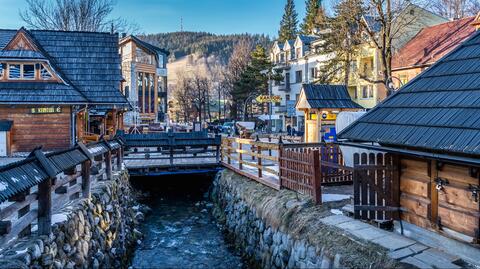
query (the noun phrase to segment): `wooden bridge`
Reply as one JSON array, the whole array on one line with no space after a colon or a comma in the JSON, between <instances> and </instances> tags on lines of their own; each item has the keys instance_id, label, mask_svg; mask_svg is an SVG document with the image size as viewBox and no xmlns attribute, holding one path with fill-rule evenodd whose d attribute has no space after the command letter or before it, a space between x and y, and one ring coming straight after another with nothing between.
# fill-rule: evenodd
<instances>
[{"instance_id":1,"label":"wooden bridge","mask_svg":"<svg viewBox=\"0 0 480 269\"><path fill-rule=\"evenodd\" d=\"M121 134L120 136L125 144L125 164L131 175L155 176L169 174L190 173L209 172L218 170L220 166L220 154L221 136L210 137L207 132L199 132L181 133L167 132L165 133L135 134Z\"/></svg>"}]
</instances>

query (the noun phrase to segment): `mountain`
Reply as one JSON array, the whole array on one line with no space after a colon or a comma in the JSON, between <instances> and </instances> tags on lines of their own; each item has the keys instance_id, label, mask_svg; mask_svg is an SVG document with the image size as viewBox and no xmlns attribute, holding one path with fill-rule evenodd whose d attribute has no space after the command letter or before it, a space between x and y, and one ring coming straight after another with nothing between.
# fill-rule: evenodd
<instances>
[{"instance_id":1,"label":"mountain","mask_svg":"<svg viewBox=\"0 0 480 269\"><path fill-rule=\"evenodd\" d=\"M256 34L242 34L220 35L204 32L173 32L171 33L163 33L143 35L137 36L143 40L159 47L167 50L171 53L170 57L171 61L193 54L207 58L213 56L220 61L221 64L225 65L228 61L235 45L240 40L246 38L251 40L253 44L260 44L268 48L271 46L271 41L268 36Z\"/></svg>"}]
</instances>

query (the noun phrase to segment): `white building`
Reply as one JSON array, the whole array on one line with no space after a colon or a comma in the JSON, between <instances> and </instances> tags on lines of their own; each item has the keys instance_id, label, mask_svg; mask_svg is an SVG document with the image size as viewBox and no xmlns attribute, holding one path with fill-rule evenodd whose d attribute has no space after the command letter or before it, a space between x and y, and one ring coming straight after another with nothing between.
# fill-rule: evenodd
<instances>
[{"instance_id":1,"label":"white building","mask_svg":"<svg viewBox=\"0 0 480 269\"><path fill-rule=\"evenodd\" d=\"M322 62L328 58L324 55L319 55L317 48L321 41L318 36L312 36L298 35L296 39L287 41L283 43L275 42L271 50L271 60L275 65L275 69L280 70L284 78L284 81L274 81L272 87L272 94L281 96L281 102L273 104L272 113L272 131L285 131L288 125L300 132L304 130L305 121L303 112L295 110L295 104L299 97L302 86L302 84L313 82L318 78L318 70Z\"/></svg>"}]
</instances>

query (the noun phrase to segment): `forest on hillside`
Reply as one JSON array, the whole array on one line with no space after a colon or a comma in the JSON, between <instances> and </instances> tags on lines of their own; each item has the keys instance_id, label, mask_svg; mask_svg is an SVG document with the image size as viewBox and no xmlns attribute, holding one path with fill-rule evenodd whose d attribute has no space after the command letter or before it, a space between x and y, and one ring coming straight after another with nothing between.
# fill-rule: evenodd
<instances>
[{"instance_id":1,"label":"forest on hillside","mask_svg":"<svg viewBox=\"0 0 480 269\"><path fill-rule=\"evenodd\" d=\"M204 32L173 32L171 33L163 33L143 35L138 36L143 40L159 47L168 50L171 54L171 59L176 59L191 54L198 54L207 57L212 55L218 58L223 64L227 64L236 43L243 39L247 39L253 44L260 44L266 48L269 48L271 41L269 37L265 35L255 34L242 34L220 35Z\"/></svg>"}]
</instances>

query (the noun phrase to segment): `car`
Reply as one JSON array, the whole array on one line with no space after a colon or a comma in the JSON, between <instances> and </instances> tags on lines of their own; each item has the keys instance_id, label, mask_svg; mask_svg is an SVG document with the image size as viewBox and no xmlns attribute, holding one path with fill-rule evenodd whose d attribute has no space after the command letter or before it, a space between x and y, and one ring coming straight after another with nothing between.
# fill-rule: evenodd
<instances>
[{"instance_id":1,"label":"car","mask_svg":"<svg viewBox=\"0 0 480 269\"><path fill-rule=\"evenodd\" d=\"M228 134L233 133L234 129L234 123L232 122L225 122L221 127L221 129L222 133L226 133Z\"/></svg>"}]
</instances>

